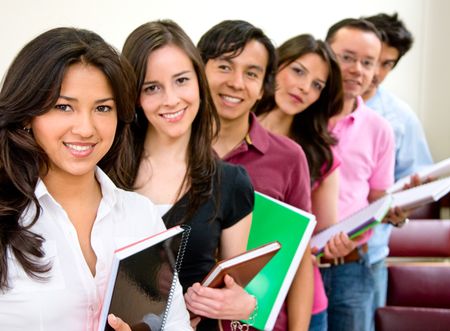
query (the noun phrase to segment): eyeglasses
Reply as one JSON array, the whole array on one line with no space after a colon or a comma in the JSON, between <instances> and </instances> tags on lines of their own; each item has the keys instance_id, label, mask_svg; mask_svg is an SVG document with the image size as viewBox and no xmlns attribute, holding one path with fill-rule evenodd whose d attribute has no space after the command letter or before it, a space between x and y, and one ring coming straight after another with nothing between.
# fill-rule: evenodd
<instances>
[{"instance_id":1,"label":"eyeglasses","mask_svg":"<svg viewBox=\"0 0 450 331\"><path fill-rule=\"evenodd\" d=\"M336 54L338 58L339 58L341 63L348 65L353 65L358 61L359 61L363 68L367 70L371 70L375 65L375 61L370 59L359 59L352 55L347 53L342 53L344 54Z\"/></svg>"}]
</instances>

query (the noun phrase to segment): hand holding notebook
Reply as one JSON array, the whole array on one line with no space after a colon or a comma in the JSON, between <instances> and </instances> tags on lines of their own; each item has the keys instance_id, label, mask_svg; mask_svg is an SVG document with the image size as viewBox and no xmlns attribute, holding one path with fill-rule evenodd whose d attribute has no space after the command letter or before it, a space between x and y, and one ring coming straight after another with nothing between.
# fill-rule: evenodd
<instances>
[{"instance_id":1,"label":"hand holding notebook","mask_svg":"<svg viewBox=\"0 0 450 331\"><path fill-rule=\"evenodd\" d=\"M404 186L410 183L413 175L417 175L419 180L423 182L430 178L434 179L442 177L450 174L450 158L445 159L439 162L424 168L417 173L410 176L406 176L396 181L387 191L387 193L395 193L403 190Z\"/></svg>"},{"instance_id":2,"label":"hand holding notebook","mask_svg":"<svg viewBox=\"0 0 450 331\"><path fill-rule=\"evenodd\" d=\"M231 258L223 260L217 263L202 282L202 285L215 288L219 288L224 286L224 278L227 274L231 276L238 285L245 287L256 275L271 259L278 251L281 247L280 243L276 242L272 242L250 250Z\"/></svg>"}]
</instances>

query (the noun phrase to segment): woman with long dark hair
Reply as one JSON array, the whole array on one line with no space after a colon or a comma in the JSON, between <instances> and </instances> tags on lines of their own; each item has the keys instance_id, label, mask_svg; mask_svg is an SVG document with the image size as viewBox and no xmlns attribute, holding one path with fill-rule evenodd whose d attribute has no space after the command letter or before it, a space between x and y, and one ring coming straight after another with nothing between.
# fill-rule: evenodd
<instances>
[{"instance_id":1,"label":"woman with long dark hair","mask_svg":"<svg viewBox=\"0 0 450 331\"><path fill-rule=\"evenodd\" d=\"M35 328L50 330L95 330L97 326L115 249L164 230L164 225L154 205L145 197L118 189L110 179L120 184L127 181L126 165L130 162L130 124L134 118L135 84L134 74L128 63L98 35L90 31L72 28L55 28L36 37L21 50L9 68L0 92L0 316L2 330L21 330ZM167 330L191 330L180 286L175 291L173 309L169 315ZM110 325L117 330L130 330L128 326L118 318L110 315L108 319Z\"/></svg>"},{"instance_id":2,"label":"woman with long dark hair","mask_svg":"<svg viewBox=\"0 0 450 331\"><path fill-rule=\"evenodd\" d=\"M311 179L311 202L312 212L316 215L317 223L317 232L337 222L338 182L338 171L339 161L334 157L332 148L336 141L328 130L328 120L340 111L343 101L342 80L339 66L332 51L326 43L308 34L303 34L292 38L283 43L277 50L278 60L278 68L276 76L276 88L274 96L261 101L256 111L260 123L268 130L288 137L300 144L307 157ZM310 323L310 330L326 330L326 316L327 300L319 271L315 267L315 289L314 293L313 316ZM341 233L330 239L325 248L324 255L328 258L337 258L345 255L355 247L353 243L345 234Z\"/></svg>"},{"instance_id":3,"label":"woman with long dark hair","mask_svg":"<svg viewBox=\"0 0 450 331\"><path fill-rule=\"evenodd\" d=\"M137 79L136 119L132 126L133 142L133 155L128 186L148 197L160 207L160 212L167 226L178 224L189 224L192 230L179 276L185 291L192 287L210 297L211 306L200 310L199 315L210 319L200 322L197 330L213 330L217 328L217 319L243 319L248 317L256 305L255 299L234 283L232 277L226 277L224 289L203 288L198 283L206 276L217 260L231 257L245 251L250 227L254 200L253 189L246 171L241 167L231 165L219 160L213 151L212 144L219 126L218 116L210 95L200 54L186 33L174 22L166 20L146 23L134 30L128 37L123 48L123 54L133 66Z\"/></svg>"}]
</instances>

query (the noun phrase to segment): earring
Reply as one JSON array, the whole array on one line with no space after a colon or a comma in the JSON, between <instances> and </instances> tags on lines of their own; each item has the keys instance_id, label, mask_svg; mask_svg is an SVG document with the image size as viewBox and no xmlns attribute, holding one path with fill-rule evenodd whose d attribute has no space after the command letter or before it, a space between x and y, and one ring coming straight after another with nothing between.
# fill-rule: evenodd
<instances>
[{"instance_id":1,"label":"earring","mask_svg":"<svg viewBox=\"0 0 450 331\"><path fill-rule=\"evenodd\" d=\"M29 127L24 127L23 130L29 134L31 133L31 128Z\"/></svg>"}]
</instances>

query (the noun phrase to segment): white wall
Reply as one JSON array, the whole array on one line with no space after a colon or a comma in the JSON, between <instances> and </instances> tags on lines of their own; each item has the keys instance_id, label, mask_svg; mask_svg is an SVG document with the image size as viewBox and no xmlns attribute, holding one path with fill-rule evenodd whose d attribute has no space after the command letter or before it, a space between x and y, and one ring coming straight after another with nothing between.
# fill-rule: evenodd
<instances>
[{"instance_id":1,"label":"white wall","mask_svg":"<svg viewBox=\"0 0 450 331\"><path fill-rule=\"evenodd\" d=\"M447 18L450 11L450 3L445 0L278 0L228 0L224 1L204 0L132 0L128 1L110 0L18 0L12 1L0 0L0 42L2 46L0 53L0 76L3 76L10 62L24 44L39 33L56 26L74 26L94 30L115 46L120 49L127 35L137 26L147 21L164 18L170 18L178 22L192 38L196 42L203 33L213 25L224 19L244 19L262 28L273 40L275 44L279 44L291 36L302 33L311 33L323 39L329 26L342 18L373 15L382 12L392 13L397 11L415 37L415 46L402 60L391 76L387 80L385 85L407 101L417 113L424 124L434 158L438 160L450 156L450 143L448 126L450 116L447 111L450 102L446 94L450 82L449 67L446 61L450 54L449 48L444 42L450 29L450 23ZM444 144L439 136L446 137ZM448 75L442 75L443 69Z\"/></svg>"}]
</instances>

